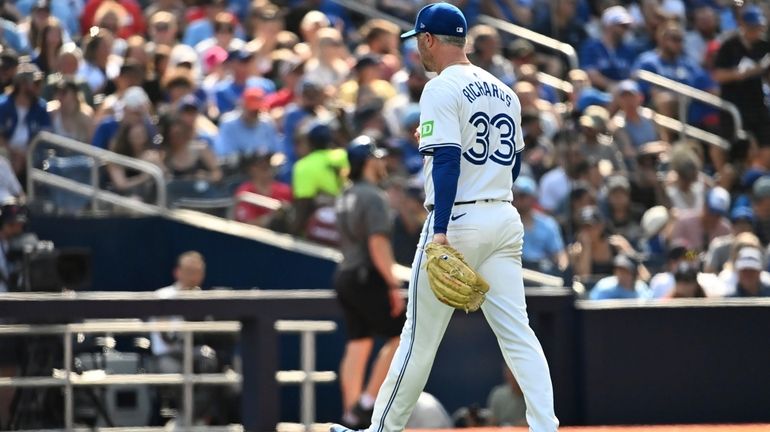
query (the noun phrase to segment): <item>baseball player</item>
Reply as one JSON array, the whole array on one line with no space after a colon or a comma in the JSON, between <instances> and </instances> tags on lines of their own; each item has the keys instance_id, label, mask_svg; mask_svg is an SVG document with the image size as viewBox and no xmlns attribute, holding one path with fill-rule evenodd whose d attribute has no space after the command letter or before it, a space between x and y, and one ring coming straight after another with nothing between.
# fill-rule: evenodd
<instances>
[{"instance_id":1,"label":"baseball player","mask_svg":"<svg viewBox=\"0 0 770 432\"><path fill-rule=\"evenodd\" d=\"M519 215L513 206L511 188L520 168L520 154L524 146L520 122L521 112L519 100L509 87L484 70L471 64L465 54L467 24L461 10L447 3L433 3L419 10L414 29L403 34L402 38L417 37L419 54L426 69L439 75L426 84L420 100L420 152L425 155L426 205L430 212L424 226L412 268L406 319L399 345L386 378L376 399L369 432L389 432L402 431L426 382L438 347L454 310L434 292L435 277L431 269L431 249L456 250L489 286L481 309L497 337L505 361L523 390L527 408L527 421L531 431L546 432L557 430L558 422L553 410L553 392L547 363L538 340L529 326L523 286L521 257L524 230ZM345 432L346 428L333 424L330 432ZM443 253L440 260L453 260L449 253Z\"/></svg>"}]
</instances>

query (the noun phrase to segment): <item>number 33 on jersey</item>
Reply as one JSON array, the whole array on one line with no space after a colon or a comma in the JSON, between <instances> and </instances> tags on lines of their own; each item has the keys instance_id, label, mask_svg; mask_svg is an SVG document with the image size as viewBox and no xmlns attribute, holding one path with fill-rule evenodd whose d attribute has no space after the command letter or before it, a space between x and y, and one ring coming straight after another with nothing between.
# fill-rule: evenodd
<instances>
[{"instance_id":1,"label":"number 33 on jersey","mask_svg":"<svg viewBox=\"0 0 770 432\"><path fill-rule=\"evenodd\" d=\"M496 78L481 68L471 65L453 65L443 70L440 76L429 81L423 91L420 102L420 151L425 155L430 156L435 148L443 146L459 146L461 150L461 168L455 202L485 199L511 200L512 177L511 172L514 159L524 148L521 126L521 105L513 91ZM425 170L426 182L426 204L433 204L433 187L431 179L432 158L427 158Z\"/></svg>"}]
</instances>

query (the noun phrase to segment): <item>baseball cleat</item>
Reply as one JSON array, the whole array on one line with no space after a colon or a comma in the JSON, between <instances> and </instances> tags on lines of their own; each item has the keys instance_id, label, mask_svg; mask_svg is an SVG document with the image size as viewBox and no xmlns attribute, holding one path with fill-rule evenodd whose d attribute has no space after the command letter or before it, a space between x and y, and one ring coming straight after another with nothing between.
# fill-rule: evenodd
<instances>
[{"instance_id":1,"label":"baseball cleat","mask_svg":"<svg viewBox=\"0 0 770 432\"><path fill-rule=\"evenodd\" d=\"M351 429L339 424L333 424L330 428L330 432L358 432L357 430Z\"/></svg>"}]
</instances>

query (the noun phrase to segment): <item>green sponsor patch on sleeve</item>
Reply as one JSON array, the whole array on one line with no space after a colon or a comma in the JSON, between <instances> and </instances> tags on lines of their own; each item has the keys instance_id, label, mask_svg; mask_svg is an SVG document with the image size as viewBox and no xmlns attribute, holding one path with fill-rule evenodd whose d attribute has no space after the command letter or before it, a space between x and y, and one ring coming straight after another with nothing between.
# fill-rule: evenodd
<instances>
[{"instance_id":1,"label":"green sponsor patch on sleeve","mask_svg":"<svg viewBox=\"0 0 770 432\"><path fill-rule=\"evenodd\" d=\"M434 129L434 122L433 120L429 120L422 123L420 131L420 136L423 138L428 137L433 135Z\"/></svg>"}]
</instances>

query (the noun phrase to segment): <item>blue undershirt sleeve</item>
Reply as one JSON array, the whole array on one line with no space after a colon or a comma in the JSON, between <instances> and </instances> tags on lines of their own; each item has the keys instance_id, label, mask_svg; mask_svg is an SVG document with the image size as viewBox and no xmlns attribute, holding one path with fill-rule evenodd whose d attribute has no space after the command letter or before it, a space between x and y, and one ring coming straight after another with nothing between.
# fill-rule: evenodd
<instances>
[{"instance_id":1,"label":"blue undershirt sleeve","mask_svg":"<svg viewBox=\"0 0 770 432\"><path fill-rule=\"evenodd\" d=\"M460 160L461 152L459 146L448 145L437 147L433 150L433 163L432 178L434 186L434 233L446 233L457 190L457 185L460 173Z\"/></svg>"},{"instance_id":2,"label":"blue undershirt sleeve","mask_svg":"<svg viewBox=\"0 0 770 432\"><path fill-rule=\"evenodd\" d=\"M514 159L512 171L512 179L514 184L520 173L521 167L521 156L522 156L521 152L519 152L514 155Z\"/></svg>"}]
</instances>

